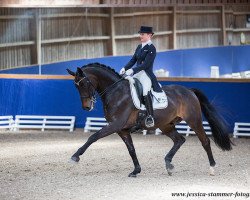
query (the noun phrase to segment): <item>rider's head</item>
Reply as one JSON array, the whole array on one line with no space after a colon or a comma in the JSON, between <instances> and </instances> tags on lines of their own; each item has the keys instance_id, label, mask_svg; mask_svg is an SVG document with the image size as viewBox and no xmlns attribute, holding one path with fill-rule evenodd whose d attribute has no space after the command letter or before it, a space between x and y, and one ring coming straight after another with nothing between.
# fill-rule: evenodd
<instances>
[{"instance_id":1,"label":"rider's head","mask_svg":"<svg viewBox=\"0 0 250 200\"><path fill-rule=\"evenodd\" d=\"M153 28L151 27L145 26L141 26L139 32L138 32L140 35L140 39L142 43L146 42L150 40L151 40L152 37L154 33L153 32Z\"/></svg>"}]
</instances>

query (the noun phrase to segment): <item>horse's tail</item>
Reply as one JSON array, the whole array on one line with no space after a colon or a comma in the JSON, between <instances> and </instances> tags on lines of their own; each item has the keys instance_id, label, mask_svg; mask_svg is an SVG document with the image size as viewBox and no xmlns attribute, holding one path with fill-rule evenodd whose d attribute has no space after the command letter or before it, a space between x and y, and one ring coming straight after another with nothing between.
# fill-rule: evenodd
<instances>
[{"instance_id":1,"label":"horse's tail","mask_svg":"<svg viewBox=\"0 0 250 200\"><path fill-rule=\"evenodd\" d=\"M214 138L215 144L219 147L224 151L226 150L228 151L232 149L232 143L229 137L229 135L227 131L227 127L225 122L223 118L219 115L214 107L203 93L197 89L190 89L194 92L198 99L200 103L202 111L204 115L208 121L209 125L210 125L212 134Z\"/></svg>"}]
</instances>

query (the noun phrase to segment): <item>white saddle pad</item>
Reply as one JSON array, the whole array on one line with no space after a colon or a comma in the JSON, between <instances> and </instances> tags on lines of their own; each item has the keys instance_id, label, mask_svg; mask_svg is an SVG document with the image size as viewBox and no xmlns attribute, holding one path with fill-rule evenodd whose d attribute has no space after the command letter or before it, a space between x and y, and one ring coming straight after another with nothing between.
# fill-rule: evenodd
<instances>
[{"instance_id":1,"label":"white saddle pad","mask_svg":"<svg viewBox=\"0 0 250 200\"><path fill-rule=\"evenodd\" d=\"M151 91L151 92L153 96L152 101L154 111L155 110L159 109L163 109L167 107L168 105L168 100L166 95L165 92L157 93L159 92L154 92L152 88ZM136 108L140 110L146 110L145 106L142 104L141 104L139 99L134 85L135 81L134 80L131 76L128 76L124 78L127 79L129 81L130 85L131 94L133 102Z\"/></svg>"}]
</instances>

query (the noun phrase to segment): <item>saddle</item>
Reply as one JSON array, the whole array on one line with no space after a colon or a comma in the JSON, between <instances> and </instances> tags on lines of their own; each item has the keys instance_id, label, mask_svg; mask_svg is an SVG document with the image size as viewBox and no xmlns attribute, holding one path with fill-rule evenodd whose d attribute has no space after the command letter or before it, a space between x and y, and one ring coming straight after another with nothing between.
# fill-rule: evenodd
<instances>
[{"instance_id":1,"label":"saddle","mask_svg":"<svg viewBox=\"0 0 250 200\"><path fill-rule=\"evenodd\" d=\"M130 85L131 94L133 102L136 108L140 110L146 110L144 103L145 104L143 96L143 87L141 83L138 79L128 76L124 78L127 79L129 81ZM159 109L163 109L167 107L168 105L168 100L166 95L164 91L160 93L152 91L154 90L152 88L150 92L151 93L153 108L155 110Z\"/></svg>"}]
</instances>

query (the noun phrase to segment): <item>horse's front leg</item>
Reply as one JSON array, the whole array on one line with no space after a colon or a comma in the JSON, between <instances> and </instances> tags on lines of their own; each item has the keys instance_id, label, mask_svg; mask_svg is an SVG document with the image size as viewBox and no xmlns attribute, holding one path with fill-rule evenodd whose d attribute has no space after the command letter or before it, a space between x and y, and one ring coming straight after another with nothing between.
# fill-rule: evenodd
<instances>
[{"instance_id":1,"label":"horse's front leg","mask_svg":"<svg viewBox=\"0 0 250 200\"><path fill-rule=\"evenodd\" d=\"M102 128L102 129L90 136L85 144L77 150L77 151L71 158L71 160L75 162L79 162L80 158L79 158L87 149L91 144L102 138L112 134L121 130L121 124L115 123L111 124L110 124L107 126Z\"/></svg>"},{"instance_id":2,"label":"horse's front leg","mask_svg":"<svg viewBox=\"0 0 250 200\"><path fill-rule=\"evenodd\" d=\"M134 171L129 174L128 176L131 177L136 177L138 173L142 172L141 171L141 168L139 163L137 157L133 143L131 135L127 131L123 131L118 133L119 135L122 139L126 145L130 155L133 161L134 165Z\"/></svg>"}]
</instances>

